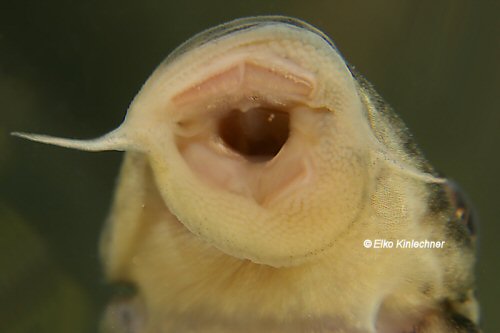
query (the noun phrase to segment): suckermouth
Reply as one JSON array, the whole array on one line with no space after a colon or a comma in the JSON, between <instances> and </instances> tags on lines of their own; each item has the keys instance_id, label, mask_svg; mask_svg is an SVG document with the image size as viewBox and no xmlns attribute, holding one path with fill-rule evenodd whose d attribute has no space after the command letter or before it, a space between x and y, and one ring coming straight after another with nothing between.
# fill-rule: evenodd
<instances>
[{"instance_id":1,"label":"suckermouth","mask_svg":"<svg viewBox=\"0 0 500 333\"><path fill-rule=\"evenodd\" d=\"M306 106L315 87L314 76L308 72L307 79L294 71L298 66L283 65L284 61L277 61L282 67L270 65L258 65L250 59L245 59L191 85L172 97L176 112L176 144L182 155L193 171L206 182L225 190L253 199L263 206L284 195L289 195L296 191L313 177L314 165L308 153L309 145L314 144L313 125L318 123L327 111Z\"/></svg>"},{"instance_id":2,"label":"suckermouth","mask_svg":"<svg viewBox=\"0 0 500 333\"><path fill-rule=\"evenodd\" d=\"M435 333L478 333L478 308L473 289L474 241L473 216L459 189L446 179L440 178L415 145L404 124L364 78L349 67L330 39L311 25L292 18L272 16L241 19L205 31L179 47L151 75L133 101L121 127L95 140L71 140L31 134L16 134L37 141L90 151L127 150L101 245L101 253L107 280L131 284L135 293L110 304L103 325L109 332L154 333L162 332L245 333L328 333ZM404 249L375 247L380 240L397 243L397 239L444 242L440 249Z\"/></svg>"}]
</instances>

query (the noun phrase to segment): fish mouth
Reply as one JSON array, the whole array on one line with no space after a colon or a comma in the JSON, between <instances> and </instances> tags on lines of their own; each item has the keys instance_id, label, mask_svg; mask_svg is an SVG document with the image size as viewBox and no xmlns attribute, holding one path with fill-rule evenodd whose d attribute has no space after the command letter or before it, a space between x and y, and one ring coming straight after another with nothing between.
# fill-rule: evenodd
<instances>
[{"instance_id":1,"label":"fish mouth","mask_svg":"<svg viewBox=\"0 0 500 333\"><path fill-rule=\"evenodd\" d=\"M276 66L263 65L251 60L244 60L223 69L185 88L173 96L172 101L177 109L173 117L177 149L194 174L209 184L223 190L252 199L260 205L267 206L312 181L314 165L311 153L315 139L315 128L328 111L309 107L307 103L311 98L315 84L311 74L298 73L296 64Z\"/></svg>"},{"instance_id":2,"label":"fish mouth","mask_svg":"<svg viewBox=\"0 0 500 333\"><path fill-rule=\"evenodd\" d=\"M270 107L257 106L244 112L238 109L234 109L230 111L223 117L219 120L217 129L219 137L227 147L237 154L239 154L250 161L268 161L273 159L280 151L289 138L290 130L290 113Z\"/></svg>"}]
</instances>

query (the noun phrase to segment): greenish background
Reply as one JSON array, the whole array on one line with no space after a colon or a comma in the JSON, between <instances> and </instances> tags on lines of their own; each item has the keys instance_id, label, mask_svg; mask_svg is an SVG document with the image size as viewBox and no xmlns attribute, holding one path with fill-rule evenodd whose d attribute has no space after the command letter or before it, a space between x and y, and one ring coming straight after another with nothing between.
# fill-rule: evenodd
<instances>
[{"instance_id":1,"label":"greenish background","mask_svg":"<svg viewBox=\"0 0 500 333\"><path fill-rule=\"evenodd\" d=\"M477 272L482 311L482 326L486 332L498 332L500 328L498 312L500 293L499 237L500 226L498 222L500 122L499 94L500 86L500 7L497 1L462 1L458 0L426 1L313 1L151 1L0 1L0 332L93 332L106 295L96 248L102 223L107 213L122 154L112 152L92 154L26 142L8 135L10 131L18 130L89 139L111 130L121 122L129 103L154 68L174 47L201 30L237 17L261 14L284 14L299 17L315 25L332 37L347 59L370 80L407 123L429 159L440 170L459 182L475 203L481 219L479 259Z\"/></svg>"}]
</instances>

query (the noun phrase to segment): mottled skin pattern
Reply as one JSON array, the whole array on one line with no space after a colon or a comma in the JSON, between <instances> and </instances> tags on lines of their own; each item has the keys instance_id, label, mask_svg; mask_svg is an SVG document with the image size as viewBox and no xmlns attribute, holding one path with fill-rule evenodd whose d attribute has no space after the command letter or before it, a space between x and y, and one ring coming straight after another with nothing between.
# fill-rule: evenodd
<instances>
[{"instance_id":1,"label":"mottled skin pattern","mask_svg":"<svg viewBox=\"0 0 500 333\"><path fill-rule=\"evenodd\" d=\"M127 150L110 216L100 243L107 279L121 289L106 311L102 327L105 332L153 333L168 332L238 332L455 333L478 332L478 306L474 296L475 218L458 186L435 172L415 144L405 125L362 76L347 65L328 37L306 23L287 17L260 17L237 20L199 34L172 53L152 75L130 107L123 126L100 139L84 141L20 134L27 139L90 151ZM286 124L268 129L278 111L290 117L287 143L277 147L278 154L264 158L245 155L250 144L258 152L261 147L247 138L273 144L272 134ZM445 240L443 249L364 249L363 239L413 239ZM230 110L240 111L242 127L229 120L226 139L221 129ZM259 111L270 115L266 124L259 123ZM259 132L269 132L271 137L259 138Z\"/></svg>"},{"instance_id":2,"label":"mottled skin pattern","mask_svg":"<svg viewBox=\"0 0 500 333\"><path fill-rule=\"evenodd\" d=\"M474 289L474 274L472 268L474 260L476 235L477 230L474 212L461 190L451 181L444 184L429 184L428 189L430 193L428 201L429 213L435 216L435 223L442 223L445 227L446 238L457 243L457 248L461 249L460 255L464 260L464 279L457 279L453 268L449 269L452 275L448 277L447 286L449 290L449 297L441 300L441 308L439 312L431 314L415 325L411 332L437 332L464 333L480 332L479 327L474 323L478 317L470 318L471 311L477 311L475 302ZM372 123L375 133L382 137L384 136L384 128L390 127L395 129L407 153L415 158L426 172L435 173L433 168L424 157L407 128L400 118L375 90L371 84L360 74L351 67L351 71L358 82L360 91L373 103L371 108L367 109L377 113L377 115L368 115L378 119L383 123L378 125L382 128L377 130L377 124ZM432 292L426 290L425 293Z\"/></svg>"}]
</instances>

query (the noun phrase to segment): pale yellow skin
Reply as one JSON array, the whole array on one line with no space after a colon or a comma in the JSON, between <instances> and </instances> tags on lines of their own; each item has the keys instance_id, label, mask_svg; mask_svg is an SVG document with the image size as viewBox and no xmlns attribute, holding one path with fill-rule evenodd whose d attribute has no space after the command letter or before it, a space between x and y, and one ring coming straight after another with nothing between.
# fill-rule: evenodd
<instances>
[{"instance_id":1,"label":"pale yellow skin","mask_svg":"<svg viewBox=\"0 0 500 333\"><path fill-rule=\"evenodd\" d=\"M106 330L114 332L384 332L470 332L449 319L449 314L458 314L474 324L477 320L477 308L472 291L473 251L451 236L447 225L452 208L430 212L431 184L444 187L445 179L437 177L419 153L407 150L401 133L406 130L399 121L382 114L378 98L368 85L353 75L340 55L319 32L301 22L278 17L245 19L217 29L225 31L246 25L253 26L210 39L203 35L158 67L134 100L121 127L98 140L84 142L30 135L31 139L87 150L127 150L113 206L101 246L107 278L111 281L127 281L137 285L138 293L130 299L114 303L108 310L104 325ZM262 106L287 112L290 116L290 135L277 155L266 161L248 159L227 147L217 134L217 124L230 109L251 110ZM362 245L365 239L408 239L446 241L443 249L367 249Z\"/></svg>"}]
</instances>

